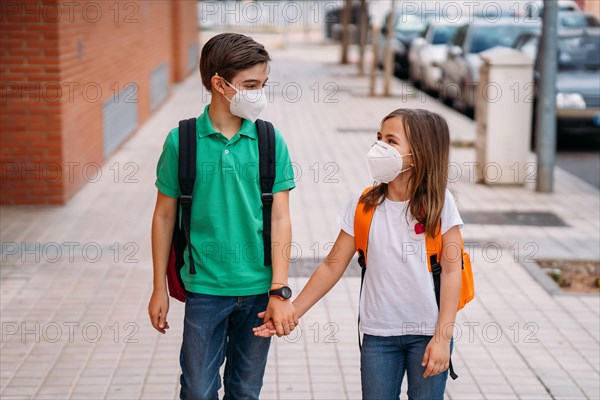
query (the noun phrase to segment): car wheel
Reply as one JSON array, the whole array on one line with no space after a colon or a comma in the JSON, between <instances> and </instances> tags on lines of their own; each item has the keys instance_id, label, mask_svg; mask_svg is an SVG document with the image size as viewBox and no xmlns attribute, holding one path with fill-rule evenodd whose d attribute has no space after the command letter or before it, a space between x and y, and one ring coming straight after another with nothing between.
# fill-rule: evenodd
<instances>
[{"instance_id":1,"label":"car wheel","mask_svg":"<svg viewBox=\"0 0 600 400\"><path fill-rule=\"evenodd\" d=\"M421 67L421 74L422 88L426 93L435 97L436 95L437 88L436 88L429 86L428 80L426 77L426 71L427 71L425 67Z\"/></svg>"},{"instance_id":2,"label":"car wheel","mask_svg":"<svg viewBox=\"0 0 600 400\"><path fill-rule=\"evenodd\" d=\"M422 88L422 80L415 74L416 69L414 67L410 69L409 74L409 78L413 85L418 88Z\"/></svg>"},{"instance_id":3,"label":"car wheel","mask_svg":"<svg viewBox=\"0 0 600 400\"><path fill-rule=\"evenodd\" d=\"M468 96L467 89L468 91L466 84L462 81L459 86L459 92L455 99L454 99L452 103L452 107L473 119L474 113L473 108L468 105L467 96Z\"/></svg>"},{"instance_id":4,"label":"car wheel","mask_svg":"<svg viewBox=\"0 0 600 400\"><path fill-rule=\"evenodd\" d=\"M409 79L409 70L408 66L403 67L401 64L399 64L398 69L398 75L400 79L407 80Z\"/></svg>"},{"instance_id":5,"label":"car wheel","mask_svg":"<svg viewBox=\"0 0 600 400\"><path fill-rule=\"evenodd\" d=\"M441 81L441 86L438 91L438 97L441 102L446 105L450 107L452 107L452 102L453 104L452 98L448 95L448 91L449 85L443 77Z\"/></svg>"}]
</instances>

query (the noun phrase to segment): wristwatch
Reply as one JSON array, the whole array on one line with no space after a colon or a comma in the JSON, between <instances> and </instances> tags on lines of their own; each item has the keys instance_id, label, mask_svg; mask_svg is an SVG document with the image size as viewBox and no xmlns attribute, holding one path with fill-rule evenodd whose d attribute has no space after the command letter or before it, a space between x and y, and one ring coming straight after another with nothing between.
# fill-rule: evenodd
<instances>
[{"instance_id":1,"label":"wristwatch","mask_svg":"<svg viewBox=\"0 0 600 400\"><path fill-rule=\"evenodd\" d=\"M269 290L268 295L271 296L276 296L280 298L282 300L289 300L292 296L292 291L290 287L286 285L282 285L281 287L277 289L273 289Z\"/></svg>"}]
</instances>

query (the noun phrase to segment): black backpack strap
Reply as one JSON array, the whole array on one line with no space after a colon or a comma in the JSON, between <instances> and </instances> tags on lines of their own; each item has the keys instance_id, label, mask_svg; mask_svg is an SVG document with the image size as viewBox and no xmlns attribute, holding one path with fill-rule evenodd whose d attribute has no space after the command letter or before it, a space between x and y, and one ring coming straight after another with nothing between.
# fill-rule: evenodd
<instances>
[{"instance_id":1,"label":"black backpack strap","mask_svg":"<svg viewBox=\"0 0 600 400\"><path fill-rule=\"evenodd\" d=\"M182 216L182 225L188 247L188 251L190 268L190 274L196 274L191 241L191 216L192 196L196 175L196 118L189 118L191 119L179 121L179 170L178 174L180 190L181 194L179 200L181 206Z\"/></svg>"},{"instance_id":2,"label":"black backpack strap","mask_svg":"<svg viewBox=\"0 0 600 400\"><path fill-rule=\"evenodd\" d=\"M430 261L432 272L436 302L439 311L440 304L441 282L440 278L442 269L441 264L437 260L437 256L438 255L434 254L430 256Z\"/></svg>"},{"instance_id":3,"label":"black backpack strap","mask_svg":"<svg viewBox=\"0 0 600 400\"><path fill-rule=\"evenodd\" d=\"M362 342L360 332L360 304L362 296L363 286L366 272L366 268L365 255L363 250L359 250L358 262L361 269L361 280L359 294L358 318L358 322L357 331L358 335L359 351L362 351Z\"/></svg>"},{"instance_id":4,"label":"black backpack strap","mask_svg":"<svg viewBox=\"0 0 600 400\"><path fill-rule=\"evenodd\" d=\"M432 271L432 275L434 284L434 288L437 306L439 311L440 308L441 278L440 280L442 268L441 264L437 260L437 255L434 254L430 256L430 260ZM456 380L458 377L454 370L451 358L450 357L449 364L449 374L453 380Z\"/></svg>"},{"instance_id":5,"label":"black backpack strap","mask_svg":"<svg viewBox=\"0 0 600 400\"><path fill-rule=\"evenodd\" d=\"M261 194L261 199L263 207L263 221L264 265L269 267L272 263L271 246L271 216L273 200L273 195L272 190L275 179L275 133L273 125L270 122L257 119L256 124L258 135L259 157L259 167Z\"/></svg>"}]
</instances>

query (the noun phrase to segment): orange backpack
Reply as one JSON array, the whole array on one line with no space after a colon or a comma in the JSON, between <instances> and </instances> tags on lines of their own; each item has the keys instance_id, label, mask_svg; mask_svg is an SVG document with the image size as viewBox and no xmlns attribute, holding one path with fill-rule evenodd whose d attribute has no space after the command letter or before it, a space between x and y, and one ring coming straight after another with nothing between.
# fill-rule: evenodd
<instances>
[{"instance_id":1,"label":"orange backpack","mask_svg":"<svg viewBox=\"0 0 600 400\"><path fill-rule=\"evenodd\" d=\"M368 240L371 222L376 208L374 207L366 211L364 202L359 202L356 209L354 223L354 232L355 246L359 256L358 261L364 273L366 269L367 261ZM428 269L433 275L436 294L436 299L439 308L439 278L441 273L442 267L440 263L443 248L442 235L439 234L434 237L425 234L426 249ZM474 298L474 283L471 262L468 253L464 251L464 243L461 234L462 268L462 284L458 307L458 311ZM363 194L372 188L368 187ZM438 231L440 231L438 222Z\"/></svg>"},{"instance_id":2,"label":"orange backpack","mask_svg":"<svg viewBox=\"0 0 600 400\"><path fill-rule=\"evenodd\" d=\"M354 225L354 233L355 247L359 255L358 262L361 267L361 292L367 265L367 259L368 241L371 223L373 218L376 207L375 206L366 211L364 202L359 201L355 212ZM439 310L440 302L440 291L441 285L440 280L442 268L441 263L441 256L443 248L443 242L439 221L438 224L438 234L433 237L425 234L426 251L428 268L433 277L436 300ZM471 262L468 254L464 250L464 243L461 235L460 239L461 243L462 261L462 284L458 307L458 311L474 298L474 285ZM457 377L450 362L450 374L453 379ZM363 191L363 195L369 191L372 187L369 187Z\"/></svg>"}]
</instances>

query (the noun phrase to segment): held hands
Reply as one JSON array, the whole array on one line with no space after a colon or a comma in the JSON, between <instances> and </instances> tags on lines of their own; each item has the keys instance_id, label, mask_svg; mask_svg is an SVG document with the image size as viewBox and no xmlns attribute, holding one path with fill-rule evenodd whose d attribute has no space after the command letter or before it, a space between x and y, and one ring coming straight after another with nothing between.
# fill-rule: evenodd
<instances>
[{"instance_id":1,"label":"held hands","mask_svg":"<svg viewBox=\"0 0 600 400\"><path fill-rule=\"evenodd\" d=\"M279 337L290 334L298 324L298 318L293 303L288 300L282 300L275 296L271 296L266 310L258 314L258 318L263 318L264 322L261 326L253 328L254 335L257 336L267 338L271 337L276 334Z\"/></svg>"},{"instance_id":2,"label":"held hands","mask_svg":"<svg viewBox=\"0 0 600 400\"><path fill-rule=\"evenodd\" d=\"M155 289L152 294L148 307L148 311L152 325L155 329L161 333L165 334L167 329L169 329L169 325L166 319L167 314L169 309L169 297L166 290L157 290Z\"/></svg>"},{"instance_id":3,"label":"held hands","mask_svg":"<svg viewBox=\"0 0 600 400\"><path fill-rule=\"evenodd\" d=\"M422 366L426 368L423 377L425 378L433 376L443 372L449 368L450 352L450 342L437 336L433 336L426 348L422 362Z\"/></svg>"},{"instance_id":4,"label":"held hands","mask_svg":"<svg viewBox=\"0 0 600 400\"><path fill-rule=\"evenodd\" d=\"M273 321L268 321L264 323L261 326L253 328L254 335L259 337L268 338L269 338L276 334L276 330ZM259 313L258 316L260 318L264 318L266 312L262 311L264 312Z\"/></svg>"}]
</instances>

